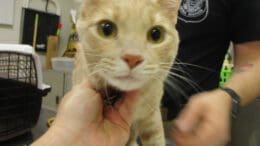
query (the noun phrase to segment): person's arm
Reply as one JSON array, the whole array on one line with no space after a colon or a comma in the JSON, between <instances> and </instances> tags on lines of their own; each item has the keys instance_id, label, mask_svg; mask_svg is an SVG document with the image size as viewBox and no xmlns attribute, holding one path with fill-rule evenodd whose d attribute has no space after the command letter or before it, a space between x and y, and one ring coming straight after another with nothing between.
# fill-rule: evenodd
<instances>
[{"instance_id":1,"label":"person's arm","mask_svg":"<svg viewBox=\"0 0 260 146\"><path fill-rule=\"evenodd\" d=\"M256 41L252 42L249 42L240 44L236 44L234 45L235 55L234 68L234 72L231 78L225 85L225 87L228 87L232 89L237 92L237 93L241 98L241 106L247 105L247 104L251 102L258 96L260 96L260 77L259 72L260 74L260 41Z\"/></svg>"},{"instance_id":2,"label":"person's arm","mask_svg":"<svg viewBox=\"0 0 260 146\"><path fill-rule=\"evenodd\" d=\"M230 129L231 111L232 99L229 94L222 90L217 88L216 90L201 93L193 96L183 110L177 119L172 135L178 146L185 146L189 145L196 146L225 146L230 139ZM241 105L245 105L253 101L256 97L260 95L260 76L258 75L260 70L260 41L255 42L251 42L240 44L235 44L235 58L236 56L235 65L235 72L232 76L230 80L225 84L225 87L228 87L234 90L241 98Z\"/></svg>"}]
</instances>

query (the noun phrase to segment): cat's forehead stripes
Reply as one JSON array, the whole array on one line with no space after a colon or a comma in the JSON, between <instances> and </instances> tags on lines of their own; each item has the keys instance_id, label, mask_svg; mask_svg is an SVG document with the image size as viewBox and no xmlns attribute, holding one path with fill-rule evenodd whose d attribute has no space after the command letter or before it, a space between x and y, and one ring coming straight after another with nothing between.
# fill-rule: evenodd
<instances>
[{"instance_id":1,"label":"cat's forehead stripes","mask_svg":"<svg viewBox=\"0 0 260 146\"><path fill-rule=\"evenodd\" d=\"M123 20L132 19L137 21L144 20L152 22L156 22L157 19L160 14L165 13L162 15L171 17L171 14L175 14L173 9L175 9L169 5L177 2L174 1L180 1L178 0L85 0L85 5L83 8L83 14L88 16L86 17L95 17L96 19L102 17L113 20Z\"/></svg>"},{"instance_id":2,"label":"cat's forehead stripes","mask_svg":"<svg viewBox=\"0 0 260 146\"><path fill-rule=\"evenodd\" d=\"M109 20L113 22L118 26L121 27L119 31L134 30L132 29L139 31L143 33L146 32L152 27L156 25L161 25L167 28L165 29L167 30L172 29L172 25L168 25L172 23L167 22L167 23L164 21L169 21L170 19L166 17L164 8L154 2L151 2L151 0L131 0L127 1L123 0L110 0L110 2L106 2L98 4L92 5L90 5L86 8L85 13L90 16L85 20L91 20L89 25L96 24L100 22L102 20ZM87 10L94 10L96 11L91 12ZM96 8L91 8L94 7Z\"/></svg>"}]
</instances>

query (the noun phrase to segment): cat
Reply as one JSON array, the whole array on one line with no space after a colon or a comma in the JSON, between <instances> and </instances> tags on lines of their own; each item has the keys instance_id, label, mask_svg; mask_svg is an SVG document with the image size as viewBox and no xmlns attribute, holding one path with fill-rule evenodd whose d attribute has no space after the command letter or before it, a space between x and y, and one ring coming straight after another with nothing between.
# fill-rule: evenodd
<instances>
[{"instance_id":1,"label":"cat","mask_svg":"<svg viewBox=\"0 0 260 146\"><path fill-rule=\"evenodd\" d=\"M163 83L175 58L178 51L178 44L179 40L178 33L175 28L177 21L177 16L180 0L83 0L81 6L79 17L77 24L77 29L79 36L79 48L76 55L76 66L73 72L73 85L79 84L86 77L95 86L97 90L117 90L122 92L140 89L140 97L138 105L134 114L134 122L131 128L131 135L126 146L137 146L136 142L138 135L144 146L165 146L165 141L162 121L160 109L160 103L163 92Z\"/></svg>"}]
</instances>

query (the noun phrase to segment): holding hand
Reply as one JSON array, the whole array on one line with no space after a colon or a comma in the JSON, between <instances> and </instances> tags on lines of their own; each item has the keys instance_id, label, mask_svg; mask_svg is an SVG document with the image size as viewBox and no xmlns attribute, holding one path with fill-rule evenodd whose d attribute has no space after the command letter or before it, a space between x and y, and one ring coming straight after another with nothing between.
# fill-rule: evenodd
<instances>
[{"instance_id":1,"label":"holding hand","mask_svg":"<svg viewBox=\"0 0 260 146\"><path fill-rule=\"evenodd\" d=\"M33 146L49 145L62 146L75 146L73 145L82 146L124 146L129 138L130 131L130 127L132 122L132 118L136 103L137 103L137 91L126 93L122 99L116 103L114 107L109 107L105 108L103 105L103 101L99 93L95 92L87 80L85 82L75 87L66 95L62 101L58 111L56 119L54 123L46 134L33 144Z\"/></svg>"}]
</instances>

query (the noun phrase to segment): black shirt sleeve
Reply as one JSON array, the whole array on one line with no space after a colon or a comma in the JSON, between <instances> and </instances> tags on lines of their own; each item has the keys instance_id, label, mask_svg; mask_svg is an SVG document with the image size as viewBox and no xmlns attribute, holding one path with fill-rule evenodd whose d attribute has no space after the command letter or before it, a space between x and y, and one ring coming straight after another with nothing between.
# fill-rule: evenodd
<instances>
[{"instance_id":1,"label":"black shirt sleeve","mask_svg":"<svg viewBox=\"0 0 260 146\"><path fill-rule=\"evenodd\" d=\"M231 7L231 15L230 13L231 21L230 25L231 29L231 40L235 43L241 43L245 42L252 41L260 40L260 0L232 0Z\"/></svg>"}]
</instances>

